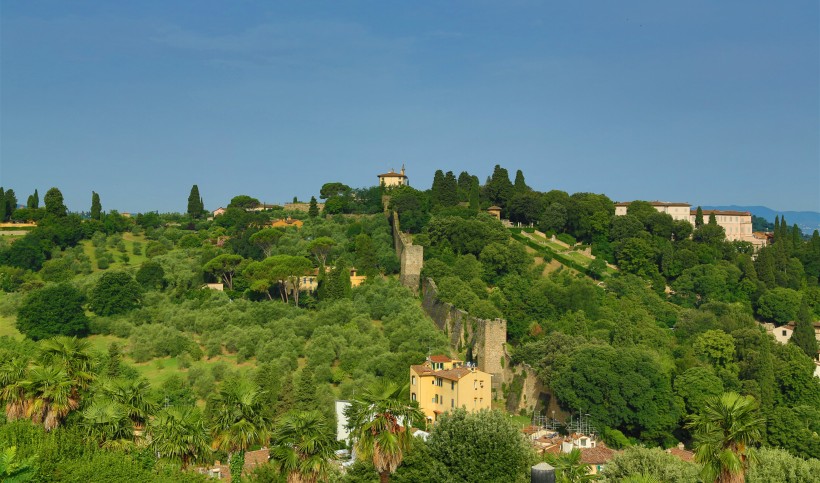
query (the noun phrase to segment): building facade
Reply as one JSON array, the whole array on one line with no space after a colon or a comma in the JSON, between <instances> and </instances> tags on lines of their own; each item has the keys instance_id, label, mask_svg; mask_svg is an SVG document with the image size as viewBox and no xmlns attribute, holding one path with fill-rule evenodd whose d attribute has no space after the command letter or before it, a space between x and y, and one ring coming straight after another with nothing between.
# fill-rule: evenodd
<instances>
[{"instance_id":1,"label":"building facade","mask_svg":"<svg viewBox=\"0 0 820 483\"><path fill-rule=\"evenodd\" d=\"M463 408L470 412L478 411L491 408L492 396L491 388L492 384L492 375L479 370L473 365L441 355L435 355L427 358L424 364L410 366L410 396L412 401L418 401L420 408L425 415L428 425L436 422L439 415L449 410L457 408Z\"/></svg>"},{"instance_id":2,"label":"building facade","mask_svg":"<svg viewBox=\"0 0 820 483\"><path fill-rule=\"evenodd\" d=\"M752 216L750 212L714 210L702 210L704 223L708 222L710 215L714 214L717 224L725 229L726 241L743 241L751 243L756 249L768 244L768 238L752 232ZM650 204L659 212L668 214L675 220L686 221L694 225L697 211L692 209L690 204L669 202L651 201ZM630 202L620 202L615 204L615 216L626 216Z\"/></svg>"},{"instance_id":3,"label":"building facade","mask_svg":"<svg viewBox=\"0 0 820 483\"><path fill-rule=\"evenodd\" d=\"M404 164L398 174L392 169L387 173L382 174L378 175L379 184L384 187L388 187L401 186L409 185L408 178L405 174L405 169Z\"/></svg>"}]
</instances>

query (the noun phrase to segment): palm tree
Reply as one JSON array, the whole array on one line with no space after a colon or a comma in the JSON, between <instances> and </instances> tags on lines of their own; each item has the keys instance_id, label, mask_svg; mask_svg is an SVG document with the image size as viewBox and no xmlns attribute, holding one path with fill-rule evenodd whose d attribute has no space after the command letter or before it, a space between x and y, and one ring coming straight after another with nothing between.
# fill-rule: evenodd
<instances>
[{"instance_id":1,"label":"palm tree","mask_svg":"<svg viewBox=\"0 0 820 483\"><path fill-rule=\"evenodd\" d=\"M150 425L151 441L151 447L161 457L165 457L181 462L183 467L187 467L191 462L199 459L209 451L208 442L208 435L203 417L199 409L190 407L170 407L159 413Z\"/></svg>"},{"instance_id":2,"label":"palm tree","mask_svg":"<svg viewBox=\"0 0 820 483\"><path fill-rule=\"evenodd\" d=\"M208 409L211 422L212 448L227 451L231 457L234 452L240 451L245 452L251 445L264 443L267 439L269 434L269 424L263 417L262 397L263 393L255 383L244 378L225 382L217 395L210 400Z\"/></svg>"},{"instance_id":3,"label":"palm tree","mask_svg":"<svg viewBox=\"0 0 820 483\"><path fill-rule=\"evenodd\" d=\"M26 403L26 415L36 424L42 424L47 431L56 428L67 414L79 406L79 401L76 395L75 387L65 370L59 367L48 365L46 366L30 366L27 377L22 383L27 397Z\"/></svg>"},{"instance_id":4,"label":"palm tree","mask_svg":"<svg viewBox=\"0 0 820 483\"><path fill-rule=\"evenodd\" d=\"M29 361L25 358L21 357L11 359L0 365L0 399L5 405L6 418L10 421L13 421L25 417L26 407L26 400L25 388L23 382L26 378Z\"/></svg>"},{"instance_id":5,"label":"palm tree","mask_svg":"<svg viewBox=\"0 0 820 483\"><path fill-rule=\"evenodd\" d=\"M326 418L318 411L288 412L279 420L271 442L271 454L280 471L286 474L288 483L314 483L327 478L329 466L329 460L333 457L334 437L332 430Z\"/></svg>"},{"instance_id":6,"label":"palm tree","mask_svg":"<svg viewBox=\"0 0 820 483\"><path fill-rule=\"evenodd\" d=\"M590 469L589 465L582 462L581 457L581 451L575 447L571 452L557 455L553 454L545 454L546 461L556 469L556 483L583 483L598 480L597 476L590 474Z\"/></svg>"},{"instance_id":7,"label":"palm tree","mask_svg":"<svg viewBox=\"0 0 820 483\"><path fill-rule=\"evenodd\" d=\"M706 400L702 413L691 417L687 427L693 431L695 444L695 460L703 465L702 476L704 481L723 483L741 483L745 481L745 469L754 457L751 446L760 440L765 419L758 413L758 404L753 397L730 392Z\"/></svg>"},{"instance_id":8,"label":"palm tree","mask_svg":"<svg viewBox=\"0 0 820 483\"><path fill-rule=\"evenodd\" d=\"M122 447L127 445L133 435L132 423L125 407L115 401L108 399L98 398L82 411L83 419L82 424L90 436L100 442L101 447Z\"/></svg>"},{"instance_id":9,"label":"palm tree","mask_svg":"<svg viewBox=\"0 0 820 483\"><path fill-rule=\"evenodd\" d=\"M157 403L150 398L150 385L145 379L116 379L106 381L102 386L102 392L107 395L110 399L122 406L131 422L132 422L135 439L140 437L149 418L157 409Z\"/></svg>"},{"instance_id":10,"label":"palm tree","mask_svg":"<svg viewBox=\"0 0 820 483\"><path fill-rule=\"evenodd\" d=\"M40 343L40 357L42 365L55 365L63 368L75 386L75 397L77 392L88 388L94 376L92 371L93 355L88 341L74 337L60 336L45 340Z\"/></svg>"},{"instance_id":11,"label":"palm tree","mask_svg":"<svg viewBox=\"0 0 820 483\"><path fill-rule=\"evenodd\" d=\"M392 383L379 383L365 390L361 398L353 401L346 411L352 435L355 439L355 448L359 455L366 459L371 459L380 477L380 482L384 483L389 482L390 475L394 473L403 460L404 454L409 449L412 436L406 427L415 419L422 419L423 415L419 409L410 405L401 395L404 389Z\"/></svg>"}]
</instances>

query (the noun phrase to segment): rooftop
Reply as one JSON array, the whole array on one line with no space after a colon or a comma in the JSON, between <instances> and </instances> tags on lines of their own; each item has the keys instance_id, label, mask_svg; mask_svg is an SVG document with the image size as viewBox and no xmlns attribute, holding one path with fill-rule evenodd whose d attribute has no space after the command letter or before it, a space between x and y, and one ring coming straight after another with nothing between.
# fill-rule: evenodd
<instances>
[{"instance_id":1,"label":"rooftop","mask_svg":"<svg viewBox=\"0 0 820 483\"><path fill-rule=\"evenodd\" d=\"M702 210L703 215L706 216L713 214L717 215L738 216L749 216L752 214L747 211L738 211L726 210L728 211L720 210ZM696 215L697 210L691 210L691 215Z\"/></svg>"},{"instance_id":2,"label":"rooftop","mask_svg":"<svg viewBox=\"0 0 820 483\"><path fill-rule=\"evenodd\" d=\"M670 207L674 206L679 207L690 207L692 204L681 202L672 202L654 201L650 201L649 204L653 206L661 206ZM619 202L614 204L616 206L628 206L633 202Z\"/></svg>"}]
</instances>

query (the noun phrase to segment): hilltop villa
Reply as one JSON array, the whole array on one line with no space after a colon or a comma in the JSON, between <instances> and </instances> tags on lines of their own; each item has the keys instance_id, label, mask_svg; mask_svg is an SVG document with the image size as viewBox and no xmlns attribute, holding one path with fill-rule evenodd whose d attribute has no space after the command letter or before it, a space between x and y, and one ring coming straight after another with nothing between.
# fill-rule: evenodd
<instances>
[{"instance_id":1,"label":"hilltop villa","mask_svg":"<svg viewBox=\"0 0 820 483\"><path fill-rule=\"evenodd\" d=\"M407 176L405 174L405 168L403 164L400 173L396 173L392 168L388 173L378 175L379 185L385 187L402 186L409 185Z\"/></svg>"}]
</instances>

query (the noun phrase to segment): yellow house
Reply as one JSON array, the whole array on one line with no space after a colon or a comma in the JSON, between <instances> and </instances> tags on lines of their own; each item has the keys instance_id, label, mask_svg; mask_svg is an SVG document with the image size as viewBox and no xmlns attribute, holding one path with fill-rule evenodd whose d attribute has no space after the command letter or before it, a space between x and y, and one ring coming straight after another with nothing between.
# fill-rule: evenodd
<instances>
[{"instance_id":1,"label":"yellow house","mask_svg":"<svg viewBox=\"0 0 820 483\"><path fill-rule=\"evenodd\" d=\"M379 183L382 186L387 187L408 185L408 179L405 173L405 169L403 165L400 173L395 173L392 169L387 173L378 175Z\"/></svg>"},{"instance_id":2,"label":"yellow house","mask_svg":"<svg viewBox=\"0 0 820 483\"><path fill-rule=\"evenodd\" d=\"M479 370L473 365L441 355L434 355L428 357L424 364L410 366L410 396L412 401L418 401L420 408L425 414L428 424L435 423L439 415L448 410L456 408L464 408L471 412L491 408L491 374Z\"/></svg>"}]
</instances>

